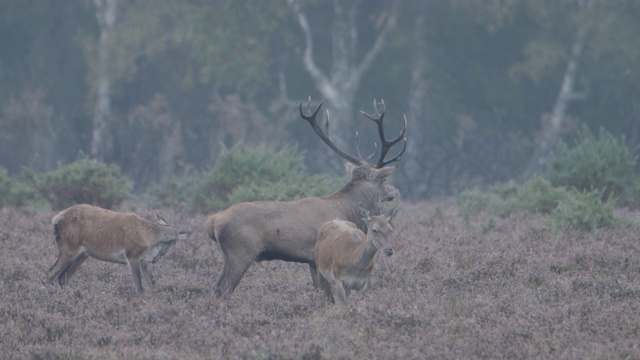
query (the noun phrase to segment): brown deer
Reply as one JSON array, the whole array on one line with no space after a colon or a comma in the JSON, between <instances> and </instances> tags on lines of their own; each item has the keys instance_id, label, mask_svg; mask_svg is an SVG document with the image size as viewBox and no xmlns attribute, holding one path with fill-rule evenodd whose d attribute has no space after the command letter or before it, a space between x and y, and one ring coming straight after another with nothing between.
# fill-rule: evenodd
<instances>
[{"instance_id":1,"label":"brown deer","mask_svg":"<svg viewBox=\"0 0 640 360\"><path fill-rule=\"evenodd\" d=\"M385 139L383 126L384 112L384 101L380 112L374 100L375 115L362 114L376 123L382 144L378 161L374 164L344 152L335 145L328 135L329 118L327 113L326 132L323 132L316 119L322 102L311 115L305 115L301 103L299 109L301 117L309 122L316 134L335 152L349 162L344 166L351 179L345 186L333 193L322 197L311 197L288 202L261 201L237 203L225 210L208 217L205 222L205 231L220 247L225 259L223 270L215 286L216 297L228 296L232 293L248 268L254 261L273 260L277 259L309 264L314 287L317 287L316 278L316 267L313 254L318 229L325 222L335 219L343 219L356 223L359 228L364 228L365 224L360 218L358 209L360 205L372 212L379 211L381 201L393 200L399 196L398 189L387 183L387 179L396 168L390 164L397 161L406 149L406 116L403 128L398 136L391 140ZM391 159L385 160L388 150L403 139L404 147Z\"/></svg>"},{"instance_id":2,"label":"brown deer","mask_svg":"<svg viewBox=\"0 0 640 360\"><path fill-rule=\"evenodd\" d=\"M192 232L180 232L170 226L156 213L156 223L145 219L133 213L120 213L89 205L83 204L70 207L60 212L51 219L54 227L55 238L59 253L57 259L47 274L49 283L53 284L57 277L60 286L65 286L81 264L90 256L100 260L124 264L128 264L132 273L134 284L138 292L143 292L141 274L150 287L155 285L150 267L174 245L177 240L183 240L190 236Z\"/></svg>"},{"instance_id":3,"label":"brown deer","mask_svg":"<svg viewBox=\"0 0 640 360\"><path fill-rule=\"evenodd\" d=\"M355 290L357 298L362 298L369 286L369 278L374 266L374 258L378 250L383 250L386 256L394 255L389 236L393 229L390 222L397 212L398 204L384 214L372 217L367 209L361 208L362 219L367 223L367 234L358 229L354 223L338 219L324 223L319 230L314 252L314 256L317 267L317 282L323 290L329 301L335 302L332 293L332 287L334 287L342 303L346 305L351 290Z\"/></svg>"}]
</instances>

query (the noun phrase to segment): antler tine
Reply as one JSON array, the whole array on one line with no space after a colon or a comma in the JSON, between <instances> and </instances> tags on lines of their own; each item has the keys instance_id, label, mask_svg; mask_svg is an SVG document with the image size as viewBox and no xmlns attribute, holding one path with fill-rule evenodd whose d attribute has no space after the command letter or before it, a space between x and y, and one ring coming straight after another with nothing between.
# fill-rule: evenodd
<instances>
[{"instance_id":1,"label":"antler tine","mask_svg":"<svg viewBox=\"0 0 640 360\"><path fill-rule=\"evenodd\" d=\"M354 164L359 165L363 165L364 161L346 153L338 148L336 144L331 140L328 134L328 124L329 120L327 117L327 122L326 126L327 132L323 132L320 126L317 121L317 115L320 109L324 102L323 100L311 115L305 115L302 108L302 103L300 103L299 109L300 115L304 120L308 121L314 131L326 145L327 145L335 152L346 160ZM307 107L309 107L310 101L310 97L307 103Z\"/></svg>"},{"instance_id":2,"label":"antler tine","mask_svg":"<svg viewBox=\"0 0 640 360\"><path fill-rule=\"evenodd\" d=\"M407 122L406 115L405 113L404 118L403 128L398 137L387 142L386 141L387 146L382 149L380 159L375 167L379 168L383 167L393 162L398 161L405 151L407 147L406 128ZM393 145L394 145L401 140L404 140L403 147L400 152L390 159L385 161L384 158Z\"/></svg>"},{"instance_id":3,"label":"antler tine","mask_svg":"<svg viewBox=\"0 0 640 360\"><path fill-rule=\"evenodd\" d=\"M406 123L407 125L406 114L404 117L404 123L403 128L400 132L399 136L388 141L385 136L383 123L385 112L385 105L383 100L381 100L382 112L379 112L376 101L374 99L374 109L376 116L367 114L363 111L360 111L363 115L377 124L379 136L382 144L380 155L375 167L380 168L385 166L400 159L400 156L405 152L407 144L406 143ZM389 150L397 143L404 139L403 149L395 156L389 160L384 160Z\"/></svg>"},{"instance_id":4,"label":"antler tine","mask_svg":"<svg viewBox=\"0 0 640 360\"><path fill-rule=\"evenodd\" d=\"M359 134L356 130L356 148L357 154L360 159L363 159L360 149L359 140ZM364 159L367 163L375 155L377 151L378 150L376 150L365 159ZM374 143L374 147L377 149L377 145L378 144Z\"/></svg>"}]
</instances>

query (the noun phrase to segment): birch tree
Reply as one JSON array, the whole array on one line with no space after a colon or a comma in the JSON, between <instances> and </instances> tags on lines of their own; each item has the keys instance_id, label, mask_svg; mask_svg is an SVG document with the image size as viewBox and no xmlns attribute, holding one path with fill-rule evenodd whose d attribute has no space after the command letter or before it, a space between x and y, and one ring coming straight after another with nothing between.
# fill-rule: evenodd
<instances>
[{"instance_id":1,"label":"birch tree","mask_svg":"<svg viewBox=\"0 0 640 360\"><path fill-rule=\"evenodd\" d=\"M384 48L389 34L396 27L400 5L398 1L393 1L389 10L379 16L384 16L384 21L374 40L373 44L363 56L359 57L357 51L359 36L358 26L356 19L360 7L361 1L349 1L333 0L334 23L330 25L331 49L331 64L329 69L323 69L317 64L313 38L314 32L299 0L287 0L290 7L304 35L305 43L305 48L302 54L302 61L316 88L326 101L327 108L331 109L331 116L333 127L332 134L334 142L341 148L346 148L346 138L353 128L354 106L354 100L363 77L371 67L372 63Z\"/></svg>"},{"instance_id":2,"label":"birch tree","mask_svg":"<svg viewBox=\"0 0 640 360\"><path fill-rule=\"evenodd\" d=\"M544 122L541 132L537 140L537 146L523 174L523 178L527 179L540 170L547 162L553 149L557 143L559 139L564 126L568 108L571 102L585 98L585 93L578 90L576 84L578 73L578 65L582 57L590 26L590 20L588 16L591 12L594 6L594 0L581 0L579 3L581 10L585 12L578 25L576 32L575 39L572 45L570 55L568 59L561 86L548 122Z\"/></svg>"},{"instance_id":3,"label":"birch tree","mask_svg":"<svg viewBox=\"0 0 640 360\"><path fill-rule=\"evenodd\" d=\"M90 152L92 157L103 160L105 151L105 141L107 129L107 122L109 118L111 110L110 97L111 85L108 66L110 58L110 51L111 46L110 39L113 27L116 19L116 15L118 0L94 0L94 4L100 32L98 43L98 54L96 68L96 103L93 118L93 127Z\"/></svg>"}]
</instances>

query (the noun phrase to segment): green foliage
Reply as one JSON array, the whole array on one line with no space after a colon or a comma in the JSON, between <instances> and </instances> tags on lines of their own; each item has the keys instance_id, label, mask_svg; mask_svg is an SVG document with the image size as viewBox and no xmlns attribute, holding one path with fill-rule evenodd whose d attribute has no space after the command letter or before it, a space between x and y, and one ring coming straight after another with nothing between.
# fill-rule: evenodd
<instances>
[{"instance_id":1,"label":"green foliage","mask_svg":"<svg viewBox=\"0 0 640 360\"><path fill-rule=\"evenodd\" d=\"M81 154L75 162L62 166L55 170L33 178L35 185L42 196L51 206L55 210L60 210L75 204L85 203L111 209L121 204L123 200L130 195L131 185L121 174L118 166L105 164Z\"/></svg>"},{"instance_id":2,"label":"green foliage","mask_svg":"<svg viewBox=\"0 0 640 360\"><path fill-rule=\"evenodd\" d=\"M554 186L546 179L540 176L536 176L535 178L519 186L512 182L495 186L493 191L501 201L497 202L495 209L498 214L503 217L518 211L529 211L547 214L554 210L559 204L564 201L570 196L568 191L563 187L558 187Z\"/></svg>"},{"instance_id":3,"label":"green foliage","mask_svg":"<svg viewBox=\"0 0 640 360\"><path fill-rule=\"evenodd\" d=\"M29 186L24 176L20 179L12 179L4 168L0 168L0 208L5 207L20 207L35 202L38 197L36 192L34 192L31 186Z\"/></svg>"},{"instance_id":4,"label":"green foliage","mask_svg":"<svg viewBox=\"0 0 640 360\"><path fill-rule=\"evenodd\" d=\"M476 189L472 189L463 192L457 197L456 202L460 213L463 217L465 225L469 225L471 217L489 208L493 201L492 194L484 193Z\"/></svg>"},{"instance_id":5,"label":"green foliage","mask_svg":"<svg viewBox=\"0 0 640 360\"><path fill-rule=\"evenodd\" d=\"M271 200L291 200L310 196L325 195L338 188L343 181L331 180L322 176L312 176L307 174L303 162L303 154L294 146L286 146L278 150L266 145L254 147L244 144L239 144L230 149L224 149L212 169L199 175L196 179L190 179L191 186L183 191L179 197L185 199L189 208L194 211L207 212L219 210L240 201Z\"/></svg>"},{"instance_id":6,"label":"green foliage","mask_svg":"<svg viewBox=\"0 0 640 360\"><path fill-rule=\"evenodd\" d=\"M620 220L616 218L613 211L614 207L613 201L602 201L602 191L594 190L592 191L572 191L572 196L559 203L557 207L551 212L550 223L552 230L558 231L564 227L568 226L576 229L588 231L594 231L601 228L612 228L620 224Z\"/></svg>"},{"instance_id":7,"label":"green foliage","mask_svg":"<svg viewBox=\"0 0 640 360\"><path fill-rule=\"evenodd\" d=\"M4 168L0 168L0 208L4 207L9 205L9 196L11 189L11 180Z\"/></svg>"},{"instance_id":8,"label":"green foliage","mask_svg":"<svg viewBox=\"0 0 640 360\"><path fill-rule=\"evenodd\" d=\"M541 176L537 177L519 186L512 182L496 185L489 194L483 194L476 191L465 192L459 199L458 204L467 225L471 216L483 210L489 210L495 214L504 217L514 212L527 211L545 214L549 214L549 226L554 232L566 227L587 231L594 231L601 228L608 228L616 226L622 221L614 216L615 203L613 199L603 200L603 190L580 191L559 186L553 186L550 181ZM496 220L491 216L482 227L483 234L489 232L497 226Z\"/></svg>"},{"instance_id":9,"label":"green foliage","mask_svg":"<svg viewBox=\"0 0 640 360\"><path fill-rule=\"evenodd\" d=\"M581 191L588 191L597 190L601 192L603 200L618 198L623 205L632 205L636 203L638 194L634 194L638 181L634 174L634 167L637 160L636 151L626 146L624 138L618 139L601 128L597 138L585 127L579 131L574 147L569 147L565 143L561 143L556 150L544 175L553 186L573 187Z\"/></svg>"}]
</instances>

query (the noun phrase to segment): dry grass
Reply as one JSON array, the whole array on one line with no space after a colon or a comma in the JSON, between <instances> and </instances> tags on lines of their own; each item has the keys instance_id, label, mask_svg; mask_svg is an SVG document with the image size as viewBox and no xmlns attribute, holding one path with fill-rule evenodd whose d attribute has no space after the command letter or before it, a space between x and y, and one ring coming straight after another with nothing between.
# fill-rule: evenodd
<instances>
[{"instance_id":1,"label":"dry grass","mask_svg":"<svg viewBox=\"0 0 640 360\"><path fill-rule=\"evenodd\" d=\"M57 256L50 223L53 211L0 209L1 278L0 349L3 358L63 359L84 358L225 358L260 359L283 358L310 359L523 358L640 358L640 237L637 226L591 233L567 231L557 235L545 230L543 218L532 214L520 214L494 222L484 213L472 218L468 226L447 202L437 203L405 204L395 220L395 255L389 259L378 255L370 290L362 301L353 301L349 308L329 305L320 291L313 291L307 266L277 261L253 264L228 302L220 301L213 296L212 287L223 265L220 251L199 229L204 218L165 208L161 213L170 223L199 231L169 251L153 268L158 287L141 295L135 293L128 267L89 259L65 288L40 286L40 281ZM136 212L151 218L152 210L138 207Z\"/></svg>"}]
</instances>

